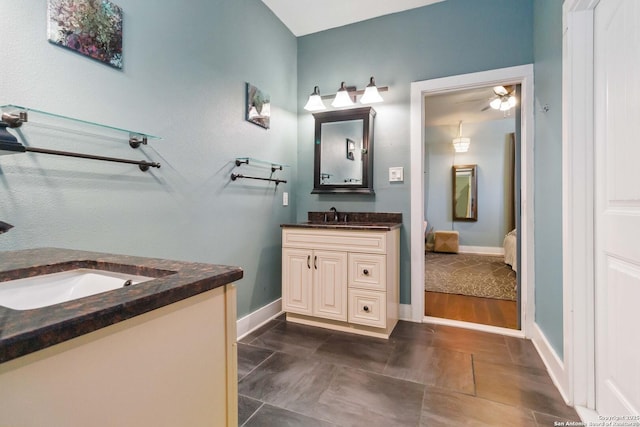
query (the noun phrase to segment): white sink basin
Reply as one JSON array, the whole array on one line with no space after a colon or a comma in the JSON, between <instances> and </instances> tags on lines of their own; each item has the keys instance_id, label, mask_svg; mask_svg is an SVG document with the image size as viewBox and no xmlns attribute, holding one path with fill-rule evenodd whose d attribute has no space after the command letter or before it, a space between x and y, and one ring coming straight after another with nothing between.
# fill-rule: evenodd
<instances>
[{"instance_id":1,"label":"white sink basin","mask_svg":"<svg viewBox=\"0 0 640 427\"><path fill-rule=\"evenodd\" d=\"M123 287L126 281L131 280L132 285L152 279L152 277L140 276L130 274L90 269L76 269L68 271L3 282L0 282L0 305L17 310L25 310L39 308L57 304Z\"/></svg>"}]
</instances>

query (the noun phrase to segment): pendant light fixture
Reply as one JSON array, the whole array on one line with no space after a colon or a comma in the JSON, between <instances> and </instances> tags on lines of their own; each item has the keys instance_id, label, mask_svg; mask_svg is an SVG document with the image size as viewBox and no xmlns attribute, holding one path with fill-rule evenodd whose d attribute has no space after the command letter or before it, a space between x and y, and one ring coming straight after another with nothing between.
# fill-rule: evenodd
<instances>
[{"instance_id":1,"label":"pendant light fixture","mask_svg":"<svg viewBox=\"0 0 640 427\"><path fill-rule=\"evenodd\" d=\"M327 109L324 104L320 95L319 87L315 86L312 94L310 94L309 98L304 108L305 110L310 111L318 111Z\"/></svg>"},{"instance_id":2,"label":"pendant light fixture","mask_svg":"<svg viewBox=\"0 0 640 427\"><path fill-rule=\"evenodd\" d=\"M354 103L351 98L348 90L346 86L344 80L337 92L335 97L331 105L336 108L352 106Z\"/></svg>"},{"instance_id":3,"label":"pendant light fixture","mask_svg":"<svg viewBox=\"0 0 640 427\"><path fill-rule=\"evenodd\" d=\"M466 137L462 137L462 121L459 121L459 128L458 137L454 138L452 142L455 150L455 152L463 153L468 151L470 144L470 138Z\"/></svg>"}]
</instances>

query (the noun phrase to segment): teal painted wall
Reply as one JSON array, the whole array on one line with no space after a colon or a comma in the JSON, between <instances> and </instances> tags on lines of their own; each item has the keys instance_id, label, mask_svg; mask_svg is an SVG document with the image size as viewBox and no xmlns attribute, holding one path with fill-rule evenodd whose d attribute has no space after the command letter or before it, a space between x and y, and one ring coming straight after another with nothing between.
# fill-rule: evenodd
<instances>
[{"instance_id":1,"label":"teal painted wall","mask_svg":"<svg viewBox=\"0 0 640 427\"><path fill-rule=\"evenodd\" d=\"M0 237L0 250L52 246L243 266L246 277L239 282L238 315L251 312L280 297L280 223L306 219L306 212L335 206L340 210L402 212L406 222L401 235L401 303L410 303L409 242L409 98L410 82L535 62L536 83L536 321L558 353L562 356L561 183L561 1L551 0L452 0L311 35L296 39L259 0L193 0L188 8L177 2L161 2L151 6L132 0L119 0L124 10L124 68L121 72L46 42L46 1L28 0L0 3L2 56L0 67L0 104L13 103L162 136L139 153L122 144L91 139L28 135L30 145L160 161L163 168L144 175L136 167L27 154L0 157L0 218L17 226ZM362 87L373 74L380 85L389 85L385 103L376 107L375 196L311 195L313 162L313 118L301 108L315 84L326 94L335 91L342 80ZM290 182L276 187L259 182L229 182L235 156L249 156L290 164L280 175ZM267 131L244 121L244 84L248 81L271 94L273 127ZM388 183L388 167L405 166L405 183ZM281 206L282 191L290 192L290 207ZM265 170L253 167L241 170L261 175ZM540 113L540 105L550 105L549 113Z\"/></svg>"},{"instance_id":2,"label":"teal painted wall","mask_svg":"<svg viewBox=\"0 0 640 427\"><path fill-rule=\"evenodd\" d=\"M401 303L410 304L410 259L409 246L410 188L409 151L410 82L525 64L533 62L533 3L529 0L448 0L430 6L386 16L302 37L298 40L298 160L299 178L296 184L296 211L298 220L305 220L307 211L327 210L332 206L344 211L401 212L405 221L401 234ZM313 145L313 117L302 108L314 86L318 84L323 94L334 93L342 81L362 88L373 74L380 86L389 85L391 90L383 94L386 103L376 105L374 177L375 196L327 195L312 195ZM388 167L403 166L405 181L401 183L388 183Z\"/></svg>"},{"instance_id":3,"label":"teal painted wall","mask_svg":"<svg viewBox=\"0 0 640 427\"><path fill-rule=\"evenodd\" d=\"M149 159L163 163L161 169L142 174L135 166L26 154L0 157L0 218L16 226L0 238L0 250L51 246L242 266L245 276L238 284L238 313L240 317L280 297L280 224L296 219L293 206L282 207L282 191L288 191L295 204L292 182L296 181L297 111L297 39L259 0L193 0L189 2L143 2L131 0L116 1L124 10L124 69L117 70L49 43L46 37L46 0L27 0L18 2L0 1L2 56L0 64L0 104L14 103L83 119L146 132L164 138L136 152L125 143L43 132L35 136L25 129L29 145L80 151L116 157ZM277 186L259 181L229 181L236 156L250 156L292 165L277 174L290 182ZM245 82L251 82L271 95L272 128L267 131L244 120ZM269 176L270 170L243 166L243 173Z\"/></svg>"},{"instance_id":4,"label":"teal painted wall","mask_svg":"<svg viewBox=\"0 0 640 427\"><path fill-rule=\"evenodd\" d=\"M535 320L560 358L563 358L563 305L562 280L562 96L562 2L555 0L535 0L534 5L534 39L535 123L535 149L534 158L536 173L534 181L535 225L535 250L536 266L535 270L536 292L535 299L536 309ZM543 111L544 106L550 107L548 113Z\"/></svg>"}]
</instances>

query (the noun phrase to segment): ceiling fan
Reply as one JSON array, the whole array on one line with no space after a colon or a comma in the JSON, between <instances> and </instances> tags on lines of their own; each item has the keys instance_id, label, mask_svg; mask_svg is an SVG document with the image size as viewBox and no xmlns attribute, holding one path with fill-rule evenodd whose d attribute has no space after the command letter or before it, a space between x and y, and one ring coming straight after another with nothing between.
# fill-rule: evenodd
<instances>
[{"instance_id":1,"label":"ceiling fan","mask_svg":"<svg viewBox=\"0 0 640 427\"><path fill-rule=\"evenodd\" d=\"M491 108L498 110L505 111L505 112L509 110L517 104L517 100L515 96L515 88L514 84L509 86L495 86L492 88L495 96L490 99L489 105L484 107L481 111L485 111Z\"/></svg>"}]
</instances>

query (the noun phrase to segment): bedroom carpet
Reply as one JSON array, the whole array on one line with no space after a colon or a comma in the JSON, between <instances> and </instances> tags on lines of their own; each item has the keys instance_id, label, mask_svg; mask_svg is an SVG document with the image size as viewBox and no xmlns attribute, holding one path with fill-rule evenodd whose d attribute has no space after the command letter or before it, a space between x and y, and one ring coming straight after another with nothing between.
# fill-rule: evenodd
<instances>
[{"instance_id":1,"label":"bedroom carpet","mask_svg":"<svg viewBox=\"0 0 640 427\"><path fill-rule=\"evenodd\" d=\"M516 274L508 265L504 264L504 257L500 256L469 254L454 254L427 252L425 256L425 291L457 294L515 301L516 297L515 287L516 283Z\"/></svg>"}]
</instances>

